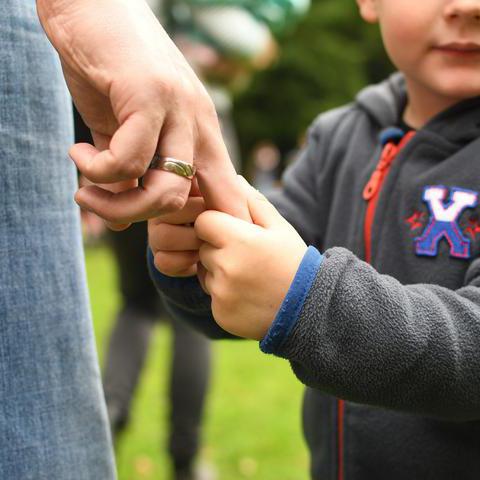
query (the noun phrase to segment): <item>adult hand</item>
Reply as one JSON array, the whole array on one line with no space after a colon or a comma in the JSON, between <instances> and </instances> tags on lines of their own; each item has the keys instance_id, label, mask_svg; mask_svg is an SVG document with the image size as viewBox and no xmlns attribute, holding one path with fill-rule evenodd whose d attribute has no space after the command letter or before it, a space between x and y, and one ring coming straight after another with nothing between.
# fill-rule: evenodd
<instances>
[{"instance_id":1,"label":"adult hand","mask_svg":"<svg viewBox=\"0 0 480 480\"><path fill-rule=\"evenodd\" d=\"M127 224L183 208L188 196L190 181L173 173L147 169L155 153L196 164L199 184L208 206L244 218L248 217L246 205L237 186L236 175L222 140L215 110L205 90L182 56L166 34L144 0L36 0L39 17L50 40L59 53L66 80L76 106L93 135L95 147L85 144L75 145L69 152L82 174L95 184L109 184L103 188L96 185L80 188L75 198L82 208L92 211L113 224Z\"/></svg>"},{"instance_id":2,"label":"adult hand","mask_svg":"<svg viewBox=\"0 0 480 480\"><path fill-rule=\"evenodd\" d=\"M225 330L237 336L259 340L264 337L275 317L286 295L306 251L307 247L296 231L277 211L264 196L250 186L243 179L242 184L247 197L249 212L254 224L217 211L207 211L199 215L195 223L195 232L200 240L204 241L199 250L200 261L207 271L204 280L205 287L212 298L212 313L218 324Z\"/></svg>"}]
</instances>

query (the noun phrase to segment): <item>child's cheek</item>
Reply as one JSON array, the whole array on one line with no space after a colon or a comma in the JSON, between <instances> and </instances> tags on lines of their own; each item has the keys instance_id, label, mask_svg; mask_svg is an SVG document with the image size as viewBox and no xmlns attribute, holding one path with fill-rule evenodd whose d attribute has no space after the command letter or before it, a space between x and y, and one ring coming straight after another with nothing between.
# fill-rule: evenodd
<instances>
[{"instance_id":1,"label":"child's cheek","mask_svg":"<svg viewBox=\"0 0 480 480\"><path fill-rule=\"evenodd\" d=\"M412 31L411 26L409 26L404 30L398 26L392 26L392 28L382 32L385 48L391 60L396 67L403 72L407 72L411 70L412 66L416 63L418 55L422 48L422 41L417 39L419 36L418 32Z\"/></svg>"}]
</instances>

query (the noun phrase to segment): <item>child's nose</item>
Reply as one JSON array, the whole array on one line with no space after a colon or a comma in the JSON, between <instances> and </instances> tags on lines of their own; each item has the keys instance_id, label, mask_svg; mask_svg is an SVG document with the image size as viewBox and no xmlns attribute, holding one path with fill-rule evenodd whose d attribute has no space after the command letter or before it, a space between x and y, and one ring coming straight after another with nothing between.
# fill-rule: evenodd
<instances>
[{"instance_id":1,"label":"child's nose","mask_svg":"<svg viewBox=\"0 0 480 480\"><path fill-rule=\"evenodd\" d=\"M445 15L447 18L452 20L457 19L465 19L477 21L480 23L480 0L452 0L447 3L445 10Z\"/></svg>"}]
</instances>

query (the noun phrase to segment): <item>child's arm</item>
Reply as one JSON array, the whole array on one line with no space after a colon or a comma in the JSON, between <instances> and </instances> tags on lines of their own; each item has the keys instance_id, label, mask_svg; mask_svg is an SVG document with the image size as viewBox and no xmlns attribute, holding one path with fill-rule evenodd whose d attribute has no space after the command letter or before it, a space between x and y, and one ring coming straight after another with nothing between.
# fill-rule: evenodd
<instances>
[{"instance_id":1,"label":"child's arm","mask_svg":"<svg viewBox=\"0 0 480 480\"><path fill-rule=\"evenodd\" d=\"M302 382L325 392L356 402L459 420L480 419L480 259L473 263L467 276L467 286L456 291L433 285L403 285L390 276L380 274L345 249L335 248L326 251L323 257L313 247L305 253L306 247L296 234L266 200L253 191L249 196L249 209L256 226L218 212L206 211L197 218L195 229L200 239L210 243L200 248L200 259L207 269L206 284L211 295L214 315L220 326L234 334L261 340L264 351L289 359L296 374Z\"/></svg>"}]
</instances>

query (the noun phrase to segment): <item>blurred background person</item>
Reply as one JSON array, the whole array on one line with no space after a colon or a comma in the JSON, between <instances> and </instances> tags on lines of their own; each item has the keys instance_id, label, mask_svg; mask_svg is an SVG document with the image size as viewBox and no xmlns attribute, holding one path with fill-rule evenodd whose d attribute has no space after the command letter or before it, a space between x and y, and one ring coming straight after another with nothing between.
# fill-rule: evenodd
<instances>
[{"instance_id":1,"label":"blurred background person","mask_svg":"<svg viewBox=\"0 0 480 480\"><path fill-rule=\"evenodd\" d=\"M279 150L271 141L262 141L255 146L251 154L251 171L249 176L252 180L252 185L264 194L267 194L279 186L281 155Z\"/></svg>"},{"instance_id":2,"label":"blurred background person","mask_svg":"<svg viewBox=\"0 0 480 480\"><path fill-rule=\"evenodd\" d=\"M109 341L103 376L105 396L113 438L117 440L128 424L132 401L147 353L154 325L160 319L171 323L173 340L169 390L169 433L168 448L174 480L199 480L215 478L211 468L194 468L200 442L201 425L210 374L211 356L209 341L186 325L169 318L149 277L145 256L147 241L146 223L139 223L122 232L108 232L108 240L113 252L118 269L118 281L122 304L117 314ZM158 2L151 0L150 5L196 72L204 81L215 104L229 152L237 171L241 170L239 147L231 113L232 105L230 91L245 88L252 72L267 66L276 58L277 48L267 17L275 17L277 24L282 20L271 12L272 6L285 15L291 10L292 1L268 2L255 12L238 2ZM83 211L83 224L87 242L98 241L102 234L101 221L91 214ZM91 142L90 133L76 113L77 141Z\"/></svg>"}]
</instances>

